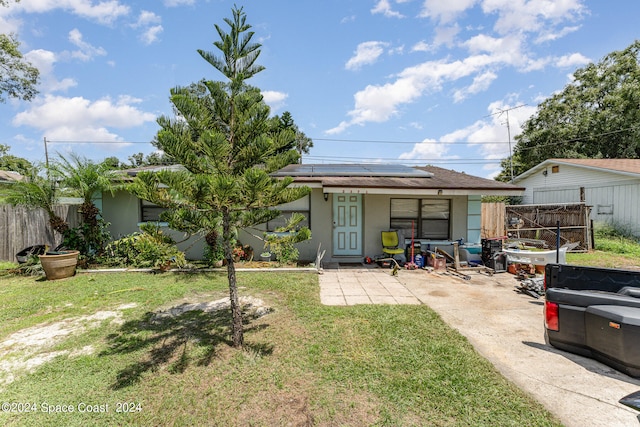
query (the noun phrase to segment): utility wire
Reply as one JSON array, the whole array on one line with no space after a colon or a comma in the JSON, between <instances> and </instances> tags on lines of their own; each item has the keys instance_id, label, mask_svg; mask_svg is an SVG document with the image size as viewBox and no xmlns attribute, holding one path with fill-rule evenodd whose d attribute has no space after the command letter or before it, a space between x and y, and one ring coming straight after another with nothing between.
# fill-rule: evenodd
<instances>
[{"instance_id":1,"label":"utility wire","mask_svg":"<svg viewBox=\"0 0 640 427\"><path fill-rule=\"evenodd\" d=\"M453 145L461 145L508 144L508 141L458 141L454 142L432 141L415 141L383 140L351 139L325 138L309 138L313 141L335 142L342 143L346 142L378 144L415 144L436 145L440 144ZM640 125L625 128L602 133L542 144L539 144L534 147L520 147L519 150L528 150L541 147L552 146L575 142L584 141L591 139L640 129ZM93 141L89 140L51 140L47 139L47 143L84 144L152 144L152 141L101 141L97 140Z\"/></svg>"},{"instance_id":2,"label":"utility wire","mask_svg":"<svg viewBox=\"0 0 640 427\"><path fill-rule=\"evenodd\" d=\"M370 140L348 139L320 138L310 138L314 141L344 142L364 143L379 144L434 144L460 145L479 144L507 144L507 141L482 141L478 142L464 141L449 142L439 141L405 141L383 140Z\"/></svg>"}]
</instances>

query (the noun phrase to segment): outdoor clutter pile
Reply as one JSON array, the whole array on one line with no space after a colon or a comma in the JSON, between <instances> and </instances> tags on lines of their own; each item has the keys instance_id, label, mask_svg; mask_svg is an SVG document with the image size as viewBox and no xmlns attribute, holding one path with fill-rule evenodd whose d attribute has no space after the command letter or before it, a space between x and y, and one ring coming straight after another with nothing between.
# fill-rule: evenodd
<instances>
[{"instance_id":1,"label":"outdoor clutter pile","mask_svg":"<svg viewBox=\"0 0 640 427\"><path fill-rule=\"evenodd\" d=\"M531 296L537 299L539 297L544 295L544 277L534 277L532 278L522 279L519 284L515 289L520 292Z\"/></svg>"},{"instance_id":2,"label":"outdoor clutter pile","mask_svg":"<svg viewBox=\"0 0 640 427\"><path fill-rule=\"evenodd\" d=\"M498 238L482 239L480 245L464 245L457 241L450 242L449 252L437 247L424 249L417 242L406 248L405 253L395 255L383 254L374 258L366 257L365 264L375 264L384 268L391 268L394 276L401 267L410 270L424 269L430 271L439 273L452 274L467 280L471 278L464 272L472 270L489 274L507 272L514 275L519 282L516 287L517 291L537 298L544 293L544 279L539 276L544 274L544 266L551 250L539 252L523 246L521 242L506 242L507 236ZM563 259L568 248L563 247L559 254ZM527 262L538 260L546 261L541 263ZM517 255L511 256L512 252Z\"/></svg>"}]
</instances>

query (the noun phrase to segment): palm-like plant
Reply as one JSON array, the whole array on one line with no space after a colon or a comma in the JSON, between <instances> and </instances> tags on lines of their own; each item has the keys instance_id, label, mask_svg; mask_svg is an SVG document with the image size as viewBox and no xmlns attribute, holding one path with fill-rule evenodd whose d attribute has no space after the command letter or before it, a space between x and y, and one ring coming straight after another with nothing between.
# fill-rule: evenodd
<instances>
[{"instance_id":1,"label":"palm-like plant","mask_svg":"<svg viewBox=\"0 0 640 427\"><path fill-rule=\"evenodd\" d=\"M62 234L66 232L69 227L66 221L57 215L54 211L53 207L57 201L57 191L55 185L49 180L41 176L34 172L30 177L23 181L19 181L12 185L7 196L7 201L14 206L24 206L32 208L41 208L45 210L49 217L49 222L53 230Z\"/></svg>"},{"instance_id":2,"label":"palm-like plant","mask_svg":"<svg viewBox=\"0 0 640 427\"><path fill-rule=\"evenodd\" d=\"M115 190L116 186L114 179L115 175L114 171L110 169L106 163L96 163L90 160L72 153L68 159L61 155L58 162L53 165L52 170L54 174L60 181L60 185L71 192L75 196L82 198L83 202L80 211L82 215L84 223L92 226L97 226L97 218L99 214L99 210L93 201L94 195L107 191L112 194Z\"/></svg>"}]
</instances>

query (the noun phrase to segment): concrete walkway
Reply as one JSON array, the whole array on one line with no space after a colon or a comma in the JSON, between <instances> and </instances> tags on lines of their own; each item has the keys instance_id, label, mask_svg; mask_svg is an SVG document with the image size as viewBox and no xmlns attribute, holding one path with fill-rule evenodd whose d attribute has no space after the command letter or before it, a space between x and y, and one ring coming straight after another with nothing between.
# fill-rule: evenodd
<instances>
[{"instance_id":1,"label":"concrete walkway","mask_svg":"<svg viewBox=\"0 0 640 427\"><path fill-rule=\"evenodd\" d=\"M423 303L409 289L398 281L396 277L390 275L390 270L386 270L386 275L379 269L356 269L352 268L342 269L326 269L320 276L320 292L321 302L326 305L384 304L419 304Z\"/></svg>"},{"instance_id":2,"label":"concrete walkway","mask_svg":"<svg viewBox=\"0 0 640 427\"><path fill-rule=\"evenodd\" d=\"M401 270L396 278L390 275L390 270L376 268L348 269L327 269L319 276L321 302L327 305L382 304L425 304L434 310L451 326L467 337L476 350L496 367L504 376L541 403L567 426L630 426L639 427L638 412L618 403L623 396L640 390L640 381L593 360L561 351L545 345L543 334L543 300L514 292L517 282L514 276L504 273L491 276L470 272L471 280L417 270L413 271Z\"/></svg>"}]
</instances>

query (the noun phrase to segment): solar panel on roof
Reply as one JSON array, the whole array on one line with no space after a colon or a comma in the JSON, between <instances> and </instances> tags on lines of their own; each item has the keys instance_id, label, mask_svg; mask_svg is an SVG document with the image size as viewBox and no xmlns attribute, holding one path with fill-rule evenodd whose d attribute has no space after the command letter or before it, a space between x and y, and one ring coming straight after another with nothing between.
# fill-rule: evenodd
<instances>
[{"instance_id":1,"label":"solar panel on roof","mask_svg":"<svg viewBox=\"0 0 640 427\"><path fill-rule=\"evenodd\" d=\"M347 176L370 177L430 177L434 175L429 172L403 165L385 164L298 164L294 165L290 165L274 175L301 176Z\"/></svg>"}]
</instances>

